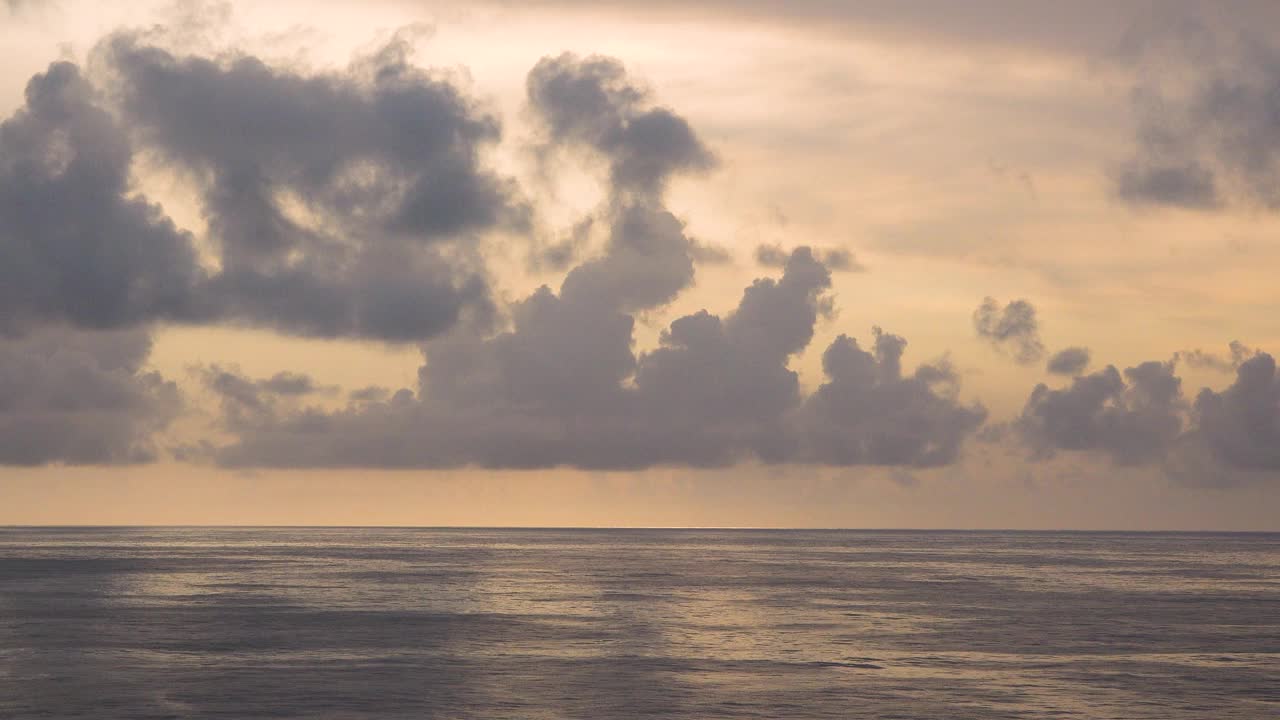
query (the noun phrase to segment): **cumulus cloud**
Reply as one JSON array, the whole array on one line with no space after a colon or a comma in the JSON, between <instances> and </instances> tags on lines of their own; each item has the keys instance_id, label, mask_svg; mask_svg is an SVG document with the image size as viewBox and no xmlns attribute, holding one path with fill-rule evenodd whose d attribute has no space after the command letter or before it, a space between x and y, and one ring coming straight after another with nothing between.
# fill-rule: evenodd
<instances>
[{"instance_id":1,"label":"cumulus cloud","mask_svg":"<svg viewBox=\"0 0 1280 720\"><path fill-rule=\"evenodd\" d=\"M1042 383L1034 389L1014 426L1024 442L1040 458L1052 457L1057 451L1095 451L1103 453L1119 464L1131 465L1160 459L1182 432L1185 401L1181 393L1181 381L1174 373L1175 363L1150 361L1126 369L1123 374L1111 365L1095 373L1074 378L1068 387L1054 390Z\"/></svg>"},{"instance_id":2,"label":"cumulus cloud","mask_svg":"<svg viewBox=\"0 0 1280 720\"><path fill-rule=\"evenodd\" d=\"M1195 429L1192 434L1192 440L1203 444L1214 459L1232 468L1248 471L1280 471L1280 383L1274 358L1267 353L1258 353L1239 365L1235 382L1221 393L1205 388L1200 392L1194 404Z\"/></svg>"},{"instance_id":3,"label":"cumulus cloud","mask_svg":"<svg viewBox=\"0 0 1280 720\"><path fill-rule=\"evenodd\" d=\"M979 405L965 406L956 401L959 378L947 362L920 365L912 374L904 375L901 359L907 340L875 328L873 350L862 350L853 338L841 334L823 353L823 370L828 380L807 399L799 417L800 436L807 461L835 465L856 465L861 464L926 467L951 464L956 458L962 443L983 424L987 412Z\"/></svg>"},{"instance_id":4,"label":"cumulus cloud","mask_svg":"<svg viewBox=\"0 0 1280 720\"><path fill-rule=\"evenodd\" d=\"M75 65L59 61L31 79L26 88L25 105L0 125L0 333L14 333L46 324L68 323L85 328L118 328L156 319L191 320L202 313L197 289L206 279L197 263L191 236L177 229L156 206L130 191L131 145L117 121L101 105L98 95Z\"/></svg>"},{"instance_id":5,"label":"cumulus cloud","mask_svg":"<svg viewBox=\"0 0 1280 720\"><path fill-rule=\"evenodd\" d=\"M143 331L82 331L52 328L33 331L20 338L0 338L0 464L15 465L64 464L124 464L146 462L156 458L155 433L165 428L181 409L182 402L176 385L144 367L152 343Z\"/></svg>"},{"instance_id":6,"label":"cumulus cloud","mask_svg":"<svg viewBox=\"0 0 1280 720\"><path fill-rule=\"evenodd\" d=\"M221 60L180 56L146 44L136 35L121 32L103 43L121 110L149 147L198 183L211 234L219 246L221 270L206 286L208 300L230 319L301 335L363 337L396 341L423 339L448 329L468 310L487 315L493 309L486 274L475 248L475 233L496 228L524 229L528 211L512 183L484 166L481 152L501 136L498 119L481 111L452 80L412 65L412 41L402 34L372 56L357 59L346 71L309 74L271 66L250 55Z\"/></svg>"},{"instance_id":7,"label":"cumulus cloud","mask_svg":"<svg viewBox=\"0 0 1280 720\"><path fill-rule=\"evenodd\" d=\"M1046 365L1047 373L1072 376L1081 374L1089 365L1091 358L1089 349L1084 347L1069 347L1061 350L1051 356Z\"/></svg>"},{"instance_id":8,"label":"cumulus cloud","mask_svg":"<svg viewBox=\"0 0 1280 720\"><path fill-rule=\"evenodd\" d=\"M1019 364L1029 365L1037 362L1044 356L1045 348L1040 338L1035 308L1027 300L1013 300L1003 307L993 298L987 296L973 314L973 323L976 333L998 350L1007 354Z\"/></svg>"},{"instance_id":9,"label":"cumulus cloud","mask_svg":"<svg viewBox=\"0 0 1280 720\"><path fill-rule=\"evenodd\" d=\"M1009 425L1012 435L1030 450L1034 459L1045 460L1060 452L1107 457L1117 465L1158 465L1170 479L1189 484L1220 486L1275 480L1280 474L1280 380L1273 357L1265 352L1237 353L1236 379L1224 390L1202 389L1191 404L1182 395L1181 380L1175 373L1176 359L1166 362L1148 361L1120 372L1113 366L1073 379L1069 386L1053 390L1042 383L1033 390L1019 418Z\"/></svg>"},{"instance_id":10,"label":"cumulus cloud","mask_svg":"<svg viewBox=\"0 0 1280 720\"><path fill-rule=\"evenodd\" d=\"M307 407L251 413L235 410L227 425L236 441L213 451L216 461L230 465L451 467L468 465L511 468L555 467L630 469L659 465L722 466L744 461L930 466L951 462L961 444L986 418L981 406L961 406L955 396L956 376L945 363L922 366L910 375L901 370L903 339L878 331L874 356L843 336L828 352L828 382L807 399L788 363L811 343L817 321L831 312L831 268L808 247L788 253L779 278L761 278L746 288L736 309L722 317L704 310L677 318L662 332L657 348L637 354L633 347L636 315L666 306L693 282L698 246L665 205L664 190L673 174L704 171L712 156L682 117L652 105L652 98L612 59L564 55L541 61L529 75L529 106L545 131L543 151L584 155L603 168L609 202L596 220L609 228L604 251L573 266L556 291L544 286L511 307L509 328L495 334L467 325L427 343L417 389L362 393L335 413ZM236 394L259 399L258 382L237 382ZM656 116L655 129L635 130Z\"/></svg>"},{"instance_id":11,"label":"cumulus cloud","mask_svg":"<svg viewBox=\"0 0 1280 720\"><path fill-rule=\"evenodd\" d=\"M823 355L827 382L806 398L787 362L810 343L816 322L829 308L830 271L805 247L794 251L780 279L761 278L746 289L737 309L723 318L703 310L677 319L663 332L657 349L637 355L631 350L634 319L609 302L564 286L558 294L544 287L517 306L512 329L489 338L456 334L428 343L418 391L400 390L388 399L362 398L331 414L308 407L288 413L236 413L228 424L237 441L213 452L216 460L227 465L448 467L469 465L511 468L568 466L598 469L632 469L661 465L716 467L747 460L834 465L936 466L953 462L963 442L980 427L987 413L980 405L963 406L956 398L958 378L946 362L922 365L909 374L901 368L905 339L876 330L874 351L863 351L853 339L841 335Z\"/></svg>"},{"instance_id":12,"label":"cumulus cloud","mask_svg":"<svg viewBox=\"0 0 1280 720\"><path fill-rule=\"evenodd\" d=\"M60 61L29 81L25 105L0 126L0 332L59 322L85 328L125 328L158 321L247 324L304 336L368 338L396 342L424 340L469 317L482 322L495 311L478 237L491 230L526 231L530 212L513 183L487 168L482 155L500 136L500 125L449 78L412 65L410 40L403 35L341 72L306 73L272 66L248 54L216 59L178 55L149 44L141 33L119 32L105 39L95 52L111 81L94 85L76 65ZM131 185L135 151L142 151L196 185L203 206L215 261L208 269L199 261L192 234L181 230ZM633 153L644 153L644 132Z\"/></svg>"}]
</instances>

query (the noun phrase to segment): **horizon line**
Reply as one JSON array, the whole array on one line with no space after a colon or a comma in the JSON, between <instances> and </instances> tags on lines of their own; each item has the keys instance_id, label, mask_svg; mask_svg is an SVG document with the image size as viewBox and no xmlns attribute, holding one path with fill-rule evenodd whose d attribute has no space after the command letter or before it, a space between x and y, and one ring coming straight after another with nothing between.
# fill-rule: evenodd
<instances>
[{"instance_id":1,"label":"horizon line","mask_svg":"<svg viewBox=\"0 0 1280 720\"><path fill-rule=\"evenodd\" d=\"M1280 534L1280 529L1196 529L1174 528L1156 529L1018 528L878 527L789 526L605 525L426 525L392 524L353 525L339 524L243 524L225 523L203 524L100 524L78 523L41 523L37 524L0 524L0 530L45 529L376 529L399 530L500 530L523 531L690 531L753 532L924 532L947 533L1053 533L1132 534Z\"/></svg>"}]
</instances>

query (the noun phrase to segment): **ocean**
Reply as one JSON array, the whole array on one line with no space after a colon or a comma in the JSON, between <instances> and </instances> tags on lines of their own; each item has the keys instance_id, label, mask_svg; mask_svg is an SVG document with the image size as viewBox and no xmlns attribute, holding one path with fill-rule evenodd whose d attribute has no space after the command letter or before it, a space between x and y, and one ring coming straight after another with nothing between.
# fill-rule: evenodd
<instances>
[{"instance_id":1,"label":"ocean","mask_svg":"<svg viewBox=\"0 0 1280 720\"><path fill-rule=\"evenodd\" d=\"M0 528L0 718L584 718L917 718L1280 719L1280 534L1189 534L1013 532L308 528Z\"/></svg>"}]
</instances>

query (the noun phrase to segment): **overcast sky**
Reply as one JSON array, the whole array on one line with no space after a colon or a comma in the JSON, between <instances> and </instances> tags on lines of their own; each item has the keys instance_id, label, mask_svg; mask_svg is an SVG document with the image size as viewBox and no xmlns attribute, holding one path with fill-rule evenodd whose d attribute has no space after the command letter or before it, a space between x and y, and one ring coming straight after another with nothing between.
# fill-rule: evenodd
<instances>
[{"instance_id":1,"label":"overcast sky","mask_svg":"<svg viewBox=\"0 0 1280 720\"><path fill-rule=\"evenodd\" d=\"M1280 529L1280 289L1280 119L1280 9L1272 2L939 2L385 2L181 3L8 0L0 15L0 523L215 523Z\"/></svg>"}]
</instances>

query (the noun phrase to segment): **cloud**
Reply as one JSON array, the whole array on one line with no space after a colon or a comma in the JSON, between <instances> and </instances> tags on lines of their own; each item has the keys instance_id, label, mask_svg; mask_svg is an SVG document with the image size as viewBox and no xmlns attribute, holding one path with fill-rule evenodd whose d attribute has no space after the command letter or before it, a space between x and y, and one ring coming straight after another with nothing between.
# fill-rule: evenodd
<instances>
[{"instance_id":1,"label":"cloud","mask_svg":"<svg viewBox=\"0 0 1280 720\"><path fill-rule=\"evenodd\" d=\"M1002 308L996 300L987 296L973 314L973 324L978 335L998 350L1007 354L1020 364L1029 365L1037 362L1044 356L1045 348L1040 339L1035 307L1025 300L1013 300Z\"/></svg>"},{"instance_id":2,"label":"cloud","mask_svg":"<svg viewBox=\"0 0 1280 720\"><path fill-rule=\"evenodd\" d=\"M866 268L860 263L852 252L843 248L817 248L812 251L830 270L840 272L864 272ZM754 256L757 263L763 267L776 268L784 267L791 254L779 244L762 244L757 246Z\"/></svg>"},{"instance_id":3,"label":"cloud","mask_svg":"<svg viewBox=\"0 0 1280 720\"><path fill-rule=\"evenodd\" d=\"M1224 356L1196 349L1179 353L1178 357L1188 365L1195 368L1209 369L1225 373L1234 373L1245 361L1258 354L1258 350L1250 348L1237 340L1229 342L1229 355Z\"/></svg>"},{"instance_id":4,"label":"cloud","mask_svg":"<svg viewBox=\"0 0 1280 720\"><path fill-rule=\"evenodd\" d=\"M159 319L184 320L199 318L204 313L198 291L206 276L197 263L191 235L177 229L156 206L130 191L132 148L118 122L101 106L96 92L75 65L59 61L31 79L26 88L25 105L0 125L0 333L14 333L51 323L69 323L82 328L119 328Z\"/></svg>"},{"instance_id":5,"label":"cloud","mask_svg":"<svg viewBox=\"0 0 1280 720\"><path fill-rule=\"evenodd\" d=\"M828 350L828 382L807 399L788 363L811 343L818 320L831 314L831 268L812 250L803 246L787 254L780 278L760 278L746 288L736 309L722 317L704 310L672 320L653 351L634 352L635 315L666 306L692 284L698 247L665 205L664 190L673 174L704 171L711 157L688 124L671 110L660 110L662 133L632 133L639 118L655 117L651 99L613 59L564 55L539 62L529 75L529 106L545 127L544 153L576 153L604 167L609 201L597 220L609 228L604 253L584 259L569 271L556 291L544 286L511 307L509 328L495 334L467 325L426 343L417 390L363 394L335 413L304 407L285 412L233 412L226 424L236 441L211 451L215 461L232 466L354 466L638 469L659 465L721 467L744 461L922 466L946 464L986 417L981 406L962 407L955 398L956 376L945 363L922 366L909 376L901 370L902 338L877 331L875 355L866 354L845 336ZM829 259L846 267L849 259L830 253Z\"/></svg>"},{"instance_id":6,"label":"cloud","mask_svg":"<svg viewBox=\"0 0 1280 720\"><path fill-rule=\"evenodd\" d=\"M783 267L786 263L789 257L789 253L777 244L762 244L756 247L755 255L755 259L758 264L764 267L777 268Z\"/></svg>"},{"instance_id":7,"label":"cloud","mask_svg":"<svg viewBox=\"0 0 1280 720\"><path fill-rule=\"evenodd\" d=\"M303 336L367 338L395 342L418 341L443 332L462 320L489 321L496 309L478 239L492 230L526 231L531 212L512 182L487 168L481 155L501 136L497 119L481 111L452 80L411 65L411 43L403 33L371 56L359 58L344 72L308 73L271 66L248 54L214 59L178 55L148 44L140 34L120 31L104 40L95 52L111 81L93 84L74 63L56 62L27 85L26 104L0 126L0 332L12 334L55 322L95 329L139 327L153 322L247 324ZM136 147L195 185L207 219L214 263L203 266L192 234L179 228L131 185Z\"/></svg>"},{"instance_id":8,"label":"cloud","mask_svg":"<svg viewBox=\"0 0 1280 720\"><path fill-rule=\"evenodd\" d=\"M1114 171L1114 192L1118 198L1133 205L1161 205L1203 211L1244 204L1280 210L1280 150L1280 122L1274 110L1274 97L1280 89L1280 50L1256 28L1266 26L1185 16L1173 31L1151 31L1137 44L1138 80L1131 97L1136 126L1133 151Z\"/></svg>"},{"instance_id":9,"label":"cloud","mask_svg":"<svg viewBox=\"0 0 1280 720\"><path fill-rule=\"evenodd\" d=\"M221 409L221 423L233 430L241 430L255 427L274 417L278 409L291 408L313 396L334 393L336 388L319 386L309 375L290 372L280 372L268 378L255 380L245 375L236 367L226 367L215 365L194 367L193 372L203 386L218 398ZM193 448L181 448L182 455L191 455ZM366 393L355 395L354 399L366 396Z\"/></svg>"},{"instance_id":10,"label":"cloud","mask_svg":"<svg viewBox=\"0 0 1280 720\"><path fill-rule=\"evenodd\" d=\"M1280 379L1276 373L1276 362L1270 354L1259 353L1240 363L1234 383L1221 392L1205 389L1200 392L1194 403L1195 428L1191 435L1192 440L1203 445L1216 461L1231 468L1246 471L1280 471Z\"/></svg>"},{"instance_id":11,"label":"cloud","mask_svg":"<svg viewBox=\"0 0 1280 720\"><path fill-rule=\"evenodd\" d=\"M1055 390L1041 383L1032 392L1020 416L1007 426L990 426L982 432L994 443L1013 438L1030 451L1032 460L1047 460L1063 452L1105 458L1118 466L1157 466L1172 480L1185 484L1220 487L1278 480L1280 474L1280 382L1272 355L1248 350L1237 344L1236 380L1224 390L1202 389L1191 404L1182 394L1180 378L1174 373L1178 356L1168 362L1148 361L1120 372L1112 365L1094 373L1075 377L1068 386Z\"/></svg>"},{"instance_id":12,"label":"cloud","mask_svg":"<svg viewBox=\"0 0 1280 720\"><path fill-rule=\"evenodd\" d=\"M428 343L418 390L400 390L388 398L362 397L334 413L305 408L286 413L235 413L227 423L236 441L213 451L214 460L232 466L357 466L636 469L660 465L719 467L753 459L768 463L929 467L953 463L962 444L987 417L983 407L961 405L956 398L958 378L946 362L922 365L909 375L902 370L903 339L877 330L874 352L862 351L852 339L841 335L823 356L828 381L806 398L788 361L810 344L817 320L829 311L830 271L805 247L793 252L780 279L762 278L747 288L736 310L721 318L704 310L673 320L654 350L637 355L631 350L634 319L604 293L609 285L563 285L558 294L544 287L514 308L512 329L489 338L459 332Z\"/></svg>"},{"instance_id":13,"label":"cloud","mask_svg":"<svg viewBox=\"0 0 1280 720\"><path fill-rule=\"evenodd\" d=\"M716 164L715 157L696 135L687 121L670 110L653 104L650 92L633 81L619 60L600 56L580 57L571 53L541 59L528 75L527 92L529 103L543 122L548 140L552 145L587 148L608 160L612 187L615 193L636 193L650 198L662 192L667 180L676 173L706 171Z\"/></svg>"},{"instance_id":14,"label":"cloud","mask_svg":"<svg viewBox=\"0 0 1280 720\"><path fill-rule=\"evenodd\" d=\"M663 192L672 174L704 171L711 157L688 124L670 110L661 110L663 133L633 133L634 122L656 115L650 99L613 59L564 56L541 61L529 75L529 106L546 130L544 151L575 153L603 163L610 201L597 219L609 229L604 253L582 260L566 274L557 292L544 286L510 308L510 328L492 335L475 326L463 326L426 344L417 391L364 392L336 413L303 406L285 410L262 397L263 383L234 376L223 378L225 425L237 441L212 452L217 462L232 465L449 467L468 465L511 468L564 467L627 469L658 465L721 466L741 461L933 464L948 461L961 439L982 422L983 411L970 409L948 416L955 401L930 389L943 381L940 369L923 370L907 381L900 376L898 351L881 350L882 377L861 389L856 378L836 371L825 394L835 397L807 406L788 362L811 342L817 320L830 312L830 269L806 247L790 253L780 279L762 278L746 289L737 308L724 318L702 311L673 320L652 352L633 351L635 314L664 307L693 282L698 245L685 234L683 225L665 206ZM896 391L913 402L897 431L868 435L858 457L828 458L829 438L814 443L803 433L830 421L857 425L856 411L841 407L839 397L892 395Z\"/></svg>"},{"instance_id":15,"label":"cloud","mask_svg":"<svg viewBox=\"0 0 1280 720\"><path fill-rule=\"evenodd\" d=\"M1148 158L1135 158L1120 170L1116 179L1115 191L1119 198L1133 205L1163 205L1202 210L1214 209L1222 205L1218 183L1213 172L1206 169L1197 162L1161 161Z\"/></svg>"},{"instance_id":16,"label":"cloud","mask_svg":"<svg viewBox=\"0 0 1280 720\"><path fill-rule=\"evenodd\" d=\"M361 337L392 341L419 340L445 331L468 312L487 317L494 310L486 272L476 247L476 234L495 229L525 230L529 212L512 183L484 167L481 151L501 137L497 119L481 111L451 80L412 65L412 41L402 33L373 55L357 59L346 71L308 74L271 66L247 54L219 60L174 55L129 33L118 33L103 43L120 109L146 145L197 183L222 268L203 288L208 302L227 320L272 328L286 333L322 337Z\"/></svg>"},{"instance_id":17,"label":"cloud","mask_svg":"<svg viewBox=\"0 0 1280 720\"><path fill-rule=\"evenodd\" d=\"M1094 373L1074 378L1068 387L1054 390L1043 384L1036 385L1014 427L1024 443L1040 458L1052 457L1057 451L1095 451L1105 454L1118 464L1130 465L1153 461L1163 456L1182 432L1185 401L1181 394L1181 381L1174 373L1174 364L1151 361L1126 369L1123 375L1112 365Z\"/></svg>"},{"instance_id":18,"label":"cloud","mask_svg":"<svg viewBox=\"0 0 1280 720\"><path fill-rule=\"evenodd\" d=\"M0 338L0 465L73 464L124 464L149 462L157 456L153 435L166 427L183 405L176 385L143 367L152 345L145 331L83 331L63 329L42 329L18 338Z\"/></svg>"},{"instance_id":19,"label":"cloud","mask_svg":"<svg viewBox=\"0 0 1280 720\"><path fill-rule=\"evenodd\" d=\"M831 315L831 270L855 267L849 253L798 248L786 254L780 277L759 279L746 288L736 309L722 317L703 310L673 320L650 352L634 351L635 316L665 307L693 283L696 263L708 255L665 205L665 190L672 176L709 169L714 157L682 117L658 105L615 59L564 55L540 61L529 74L528 101L533 118L540 123L542 156L581 157L602 168L607 200L602 210L577 224L568 258L582 251L582 235L599 226L607 237L602 253L577 260L556 291L544 286L509 307L506 327L495 333L483 323L461 323L424 344L418 387L391 392L372 387L350 394L346 408L327 412L281 390L313 386L297 377L254 380L220 368L206 369L205 384L222 398L223 426L234 442L201 449L219 463L232 466L553 467L632 469L663 465L717 467L742 462L931 466L949 463L987 415L980 406L962 406L955 397L959 380L946 362L923 365L908 375L901 367L905 339L877 330L874 355L843 335L826 353L827 382L807 399L789 362L811 343L818 320Z\"/></svg>"},{"instance_id":20,"label":"cloud","mask_svg":"<svg viewBox=\"0 0 1280 720\"><path fill-rule=\"evenodd\" d=\"M1063 375L1078 375L1087 369L1091 358L1089 349L1084 347L1068 347L1052 355L1045 366L1048 373Z\"/></svg>"},{"instance_id":21,"label":"cloud","mask_svg":"<svg viewBox=\"0 0 1280 720\"><path fill-rule=\"evenodd\" d=\"M806 461L834 465L880 465L926 467L948 465L956 460L962 443L983 424L987 411L979 405L963 406L954 398L960 380L947 362L920 365L912 375L903 376L901 358L907 340L875 328L873 351L862 350L854 339L841 334L823 354L823 368L828 380L804 403L799 420Z\"/></svg>"}]
</instances>

